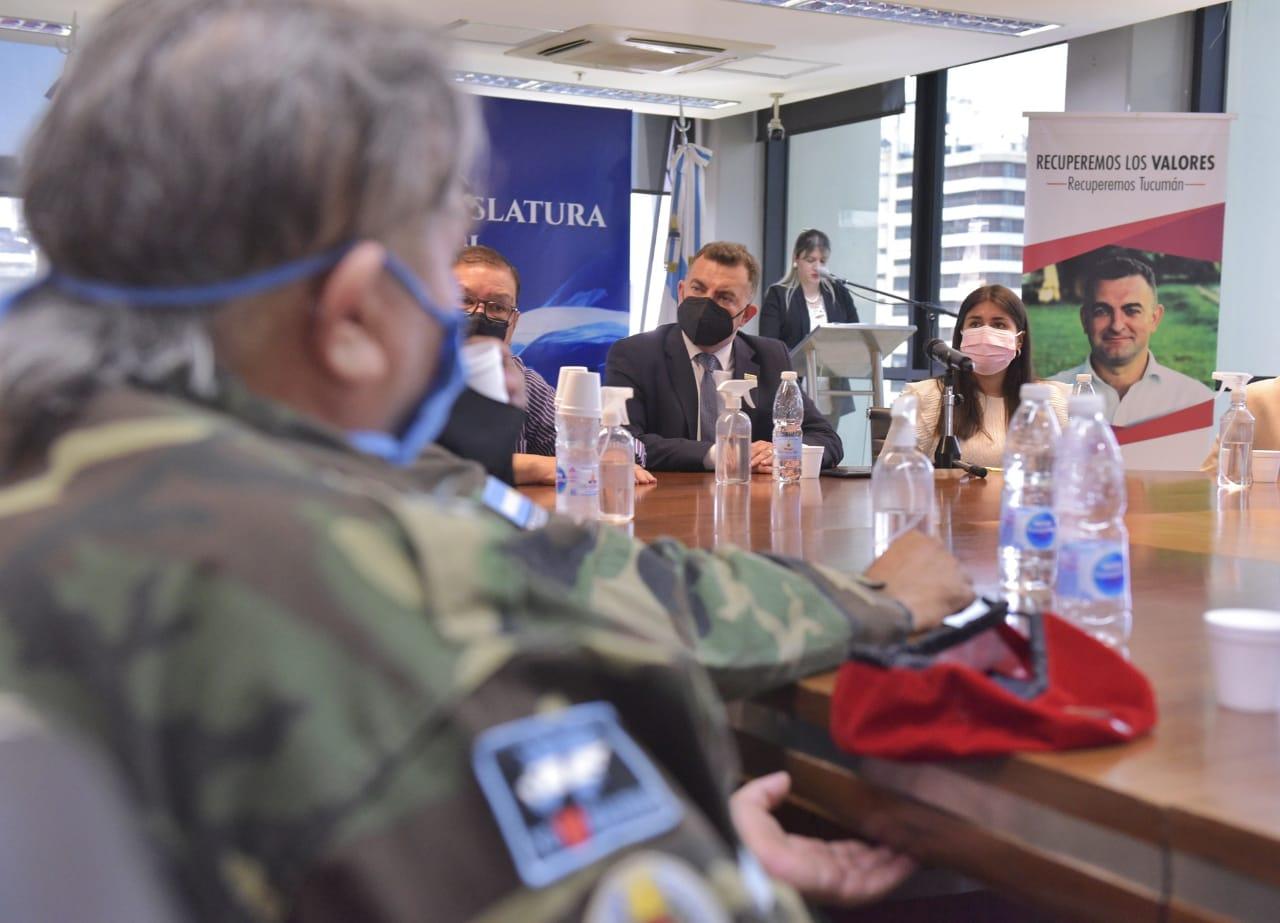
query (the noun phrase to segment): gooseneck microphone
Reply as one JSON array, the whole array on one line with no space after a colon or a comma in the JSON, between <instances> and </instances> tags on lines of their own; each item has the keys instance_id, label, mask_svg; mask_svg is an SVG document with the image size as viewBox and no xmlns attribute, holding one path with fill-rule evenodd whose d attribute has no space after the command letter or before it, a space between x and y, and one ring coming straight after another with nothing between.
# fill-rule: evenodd
<instances>
[{"instance_id":1,"label":"gooseneck microphone","mask_svg":"<svg viewBox=\"0 0 1280 923\"><path fill-rule=\"evenodd\" d=\"M929 342L926 348L926 353L931 357L946 367L972 373L974 367L973 360L941 339L935 338Z\"/></svg>"}]
</instances>

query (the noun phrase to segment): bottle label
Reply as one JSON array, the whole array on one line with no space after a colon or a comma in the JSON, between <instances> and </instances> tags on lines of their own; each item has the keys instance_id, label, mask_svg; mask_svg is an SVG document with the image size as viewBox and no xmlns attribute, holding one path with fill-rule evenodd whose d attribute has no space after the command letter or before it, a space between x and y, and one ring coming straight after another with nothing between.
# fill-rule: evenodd
<instances>
[{"instance_id":1,"label":"bottle label","mask_svg":"<svg viewBox=\"0 0 1280 923\"><path fill-rule=\"evenodd\" d=\"M775 435L773 439L774 453L776 458L780 461L799 460L802 455L802 434L793 435Z\"/></svg>"},{"instance_id":2,"label":"bottle label","mask_svg":"<svg viewBox=\"0 0 1280 923\"><path fill-rule=\"evenodd\" d=\"M584 465L580 466L570 465L563 467L557 464L556 473L556 494L571 497L594 497L598 495L599 490L597 465Z\"/></svg>"},{"instance_id":3,"label":"bottle label","mask_svg":"<svg viewBox=\"0 0 1280 923\"><path fill-rule=\"evenodd\" d=\"M1058 558L1057 592L1061 597L1089 600L1112 600L1125 597L1128 585L1129 571L1127 543L1113 540L1083 541L1068 542L1060 548Z\"/></svg>"},{"instance_id":4,"label":"bottle label","mask_svg":"<svg viewBox=\"0 0 1280 923\"><path fill-rule=\"evenodd\" d=\"M1057 535L1057 521L1052 508L1041 506L1030 506L1013 509L1005 509L1001 517L999 543L1003 547L1015 547L1023 551L1046 551L1055 548Z\"/></svg>"}]
</instances>

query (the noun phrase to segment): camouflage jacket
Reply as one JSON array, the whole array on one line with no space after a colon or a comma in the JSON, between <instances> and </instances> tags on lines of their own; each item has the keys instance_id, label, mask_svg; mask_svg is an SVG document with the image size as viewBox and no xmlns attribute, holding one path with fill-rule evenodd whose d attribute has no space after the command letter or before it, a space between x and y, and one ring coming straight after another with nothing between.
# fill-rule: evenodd
<instances>
[{"instance_id":1,"label":"camouflage jacket","mask_svg":"<svg viewBox=\"0 0 1280 923\"><path fill-rule=\"evenodd\" d=\"M611 530L584 530L561 523L525 534L466 502L413 490L415 474L394 473L341 450L340 440L229 388L213 407L131 388L98 395L35 471L0 490L0 684L99 742L122 770L149 834L194 916L208 920L403 921L642 919L803 920L795 895L765 884L738 847L725 801L737 767L715 690L696 658L706 661L726 689L765 686L834 661L857 630L838 601L863 590L831 573L811 581L741 551L719 556L668 545L644 547ZM472 470L440 455L433 481L441 493L464 492Z\"/></svg>"}]
</instances>

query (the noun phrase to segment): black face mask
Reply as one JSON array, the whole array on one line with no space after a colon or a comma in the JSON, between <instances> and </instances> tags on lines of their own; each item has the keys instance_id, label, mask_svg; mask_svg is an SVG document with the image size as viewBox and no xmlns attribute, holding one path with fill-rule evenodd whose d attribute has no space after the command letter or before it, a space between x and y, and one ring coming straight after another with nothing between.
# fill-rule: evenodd
<instances>
[{"instance_id":1,"label":"black face mask","mask_svg":"<svg viewBox=\"0 0 1280 923\"><path fill-rule=\"evenodd\" d=\"M696 346L714 346L728 339L734 332L734 321L737 315L731 315L708 297L690 296L681 301L677 309L677 320L681 329Z\"/></svg>"},{"instance_id":2,"label":"black face mask","mask_svg":"<svg viewBox=\"0 0 1280 923\"><path fill-rule=\"evenodd\" d=\"M467 334L473 336L490 337L505 341L509 328L509 321L495 321L486 316L483 311L477 311L468 315Z\"/></svg>"}]
</instances>

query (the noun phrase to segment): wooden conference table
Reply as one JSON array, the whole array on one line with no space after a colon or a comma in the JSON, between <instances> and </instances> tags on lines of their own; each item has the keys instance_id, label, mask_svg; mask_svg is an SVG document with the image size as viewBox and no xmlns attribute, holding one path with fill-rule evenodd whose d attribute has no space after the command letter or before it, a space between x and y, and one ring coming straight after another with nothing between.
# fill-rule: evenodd
<instances>
[{"instance_id":1,"label":"wooden conference table","mask_svg":"<svg viewBox=\"0 0 1280 923\"><path fill-rule=\"evenodd\" d=\"M949 867L1043 908L1076 918L1127 920L1280 919L1280 715L1237 713L1215 706L1202 612L1216 606L1280 607L1280 488L1260 483L1246 493L1220 494L1207 476L1147 472L1130 474L1128 487L1134 605L1131 659L1152 680L1160 715L1153 735L1128 745L1076 752L1024 755L999 760L905 763L850 756L836 750L825 733L834 674L812 677L784 691L733 707L746 767L753 774L784 767L793 774L795 799L809 811L845 829L873 835L933 864ZM719 495L709 474L660 474L658 485L638 491L634 535L645 540L668 535L700 548L730 543L855 570L872 558L869 481L822 478L781 489L765 477ZM967 479L938 481L940 536L964 563L980 588L993 585L1001 480L995 472L986 482ZM527 491L539 503L554 505L550 488Z\"/></svg>"}]
</instances>

